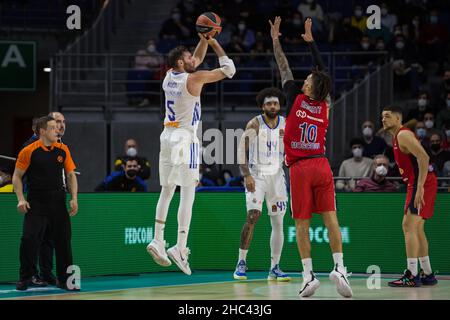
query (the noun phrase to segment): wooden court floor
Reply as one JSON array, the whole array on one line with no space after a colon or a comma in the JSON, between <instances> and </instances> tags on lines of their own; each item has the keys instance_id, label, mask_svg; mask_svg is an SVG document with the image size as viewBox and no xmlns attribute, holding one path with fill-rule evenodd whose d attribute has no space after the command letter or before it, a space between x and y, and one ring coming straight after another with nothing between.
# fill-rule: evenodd
<instances>
[{"instance_id":1,"label":"wooden court floor","mask_svg":"<svg viewBox=\"0 0 450 320\"><path fill-rule=\"evenodd\" d=\"M176 272L157 273L129 276L97 277L82 279L80 293L68 293L55 287L39 288L33 288L23 292L16 291L14 284L0 284L0 299L55 300L298 300L302 299L298 294L302 280L300 274L292 274L292 281L284 283L266 280L267 272L249 272L247 281L235 281L232 277L232 272L198 271L189 276ZM438 285L431 287L409 288L389 288L386 283L398 276L384 276L381 280L381 288L369 290L367 286L367 277L363 275L354 275L349 279L354 293L353 299L360 300L450 300L450 277L440 276ZM328 279L327 274L318 274L321 284L315 295L307 300L325 300L344 299L336 291L333 283Z\"/></svg>"}]
</instances>

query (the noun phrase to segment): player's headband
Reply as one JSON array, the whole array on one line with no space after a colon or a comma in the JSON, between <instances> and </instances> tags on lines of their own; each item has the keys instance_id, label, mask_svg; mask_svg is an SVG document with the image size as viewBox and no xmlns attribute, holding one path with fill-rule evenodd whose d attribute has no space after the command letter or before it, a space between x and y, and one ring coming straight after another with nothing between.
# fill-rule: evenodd
<instances>
[{"instance_id":1,"label":"player's headband","mask_svg":"<svg viewBox=\"0 0 450 320\"><path fill-rule=\"evenodd\" d=\"M265 104L271 102L275 102L279 103L279 101L278 97L266 97L264 100L263 104Z\"/></svg>"}]
</instances>

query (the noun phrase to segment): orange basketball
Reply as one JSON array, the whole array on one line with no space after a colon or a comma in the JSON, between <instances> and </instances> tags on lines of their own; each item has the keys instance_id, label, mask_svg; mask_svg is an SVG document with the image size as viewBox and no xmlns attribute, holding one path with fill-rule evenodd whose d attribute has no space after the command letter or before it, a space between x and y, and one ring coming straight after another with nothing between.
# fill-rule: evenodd
<instances>
[{"instance_id":1,"label":"orange basketball","mask_svg":"<svg viewBox=\"0 0 450 320\"><path fill-rule=\"evenodd\" d=\"M210 37L215 37L216 33L220 33L222 28L220 25L221 25L221 18L216 14L212 12L205 12L199 16L196 22L196 30L200 33Z\"/></svg>"}]
</instances>

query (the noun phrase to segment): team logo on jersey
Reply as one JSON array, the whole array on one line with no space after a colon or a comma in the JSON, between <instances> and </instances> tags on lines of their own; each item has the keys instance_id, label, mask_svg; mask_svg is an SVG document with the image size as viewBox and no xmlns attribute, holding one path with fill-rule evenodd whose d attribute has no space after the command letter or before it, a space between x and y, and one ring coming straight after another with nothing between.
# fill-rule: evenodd
<instances>
[{"instance_id":1,"label":"team logo on jersey","mask_svg":"<svg viewBox=\"0 0 450 320\"><path fill-rule=\"evenodd\" d=\"M62 156L58 156L57 159L57 160L59 163L63 163L64 160Z\"/></svg>"},{"instance_id":2,"label":"team logo on jersey","mask_svg":"<svg viewBox=\"0 0 450 320\"><path fill-rule=\"evenodd\" d=\"M305 111L299 110L296 112L296 116L298 117L305 118L307 115Z\"/></svg>"},{"instance_id":3,"label":"team logo on jersey","mask_svg":"<svg viewBox=\"0 0 450 320\"><path fill-rule=\"evenodd\" d=\"M277 212L277 205L273 205L272 208L272 212Z\"/></svg>"}]
</instances>

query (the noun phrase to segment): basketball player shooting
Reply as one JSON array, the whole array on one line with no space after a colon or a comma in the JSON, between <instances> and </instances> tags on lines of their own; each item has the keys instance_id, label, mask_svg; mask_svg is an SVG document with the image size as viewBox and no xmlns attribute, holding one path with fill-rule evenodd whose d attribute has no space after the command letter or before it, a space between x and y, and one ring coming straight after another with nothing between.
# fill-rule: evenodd
<instances>
[{"instance_id":1,"label":"basketball player shooting","mask_svg":"<svg viewBox=\"0 0 450 320\"><path fill-rule=\"evenodd\" d=\"M164 129L160 137L161 144L159 166L160 183L162 188L156 210L155 231L155 237L147 247L147 251L153 258L156 263L162 266L171 266L170 257L184 273L190 275L191 271L188 261L189 250L187 246L187 241L193 206L196 186L199 180L199 142L197 136L197 130L201 115L201 104L200 97L202 89L205 84L219 81L227 77L232 78L236 71L233 61L226 54L216 39L199 33L200 40L193 55L183 46L176 47L168 53L168 62L171 69L167 73L163 82L163 89L165 93L165 109ZM175 191L176 186L180 186L180 202L178 212L178 231L177 244L165 251L164 229L170 203ZM203 61L209 46L213 49L219 59L220 69L196 71L196 69Z\"/></svg>"},{"instance_id":2,"label":"basketball player shooting","mask_svg":"<svg viewBox=\"0 0 450 320\"><path fill-rule=\"evenodd\" d=\"M249 120L240 142L238 156L241 173L244 178L246 187L246 196L247 218L241 232L239 255L238 263L233 276L235 280L247 280L247 267L246 258L253 235L254 228L261 214L263 203L265 198L272 228L270 240L271 258L271 264L267 280L284 281L291 281L289 277L280 269L279 264L284 241L283 226L283 220L286 210L288 198L285 175L283 169L284 149L282 141L285 128L285 118L280 115L280 106L284 104L284 93L277 88L266 88L259 92L256 98L257 104L263 113Z\"/></svg>"},{"instance_id":3,"label":"basketball player shooting","mask_svg":"<svg viewBox=\"0 0 450 320\"><path fill-rule=\"evenodd\" d=\"M324 223L327 229L334 262L334 266L329 279L335 282L338 293L345 297L351 297L353 293L348 282L346 269L343 262L342 239L336 213L335 193L332 173L329 163L325 156L325 148L326 134L329 122L331 80L329 75L324 71L325 68L312 35L312 21L309 17L305 23L305 32L302 36L303 40L308 43L316 68L306 77L301 90L295 84L292 72L279 40L281 17L276 17L273 23L269 21L271 28L271 35L273 42L274 53L280 72L283 89L286 95L287 104L286 127L284 137L286 164L289 168L290 174L291 205L292 215L295 220L297 243L303 266L303 281L300 293L302 297L312 296L320 283L313 272L311 254L311 247L309 235L310 220L313 212L321 214Z\"/></svg>"},{"instance_id":4,"label":"basketball player shooting","mask_svg":"<svg viewBox=\"0 0 450 320\"><path fill-rule=\"evenodd\" d=\"M407 185L407 195L404 208L404 213L402 226L405 240L407 260L407 268L400 279L387 283L392 287L418 287L422 285L433 285L437 284L437 280L431 268L428 250L428 243L424 229L425 222L433 216L434 206L437 190L437 180L433 166L429 164L429 157L421 144L412 131L402 125L402 110L398 107L385 107L382 113L382 118L383 128L391 134L393 138L393 145L394 157L404 181ZM422 275L418 271L418 259L423 270Z\"/></svg>"}]
</instances>

